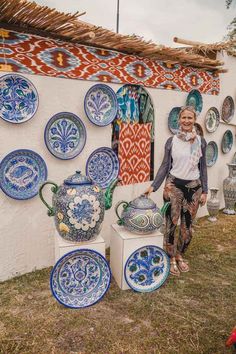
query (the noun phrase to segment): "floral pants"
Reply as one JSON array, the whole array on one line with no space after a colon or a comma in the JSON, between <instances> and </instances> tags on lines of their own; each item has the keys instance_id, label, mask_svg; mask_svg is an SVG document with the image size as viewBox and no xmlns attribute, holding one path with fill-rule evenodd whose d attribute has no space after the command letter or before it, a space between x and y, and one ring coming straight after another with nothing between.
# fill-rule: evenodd
<instances>
[{"instance_id":1,"label":"floral pants","mask_svg":"<svg viewBox=\"0 0 236 354\"><path fill-rule=\"evenodd\" d=\"M165 222L165 237L166 251L170 257L174 257L179 254L181 255L185 252L191 241L192 237L192 222L194 219L198 210L200 197L202 193L201 183L199 179L191 181L184 181L169 175L165 184L163 196L165 202L169 201L170 203L169 207L167 208ZM177 223L180 217L180 224L179 233L176 232Z\"/></svg>"}]
</instances>

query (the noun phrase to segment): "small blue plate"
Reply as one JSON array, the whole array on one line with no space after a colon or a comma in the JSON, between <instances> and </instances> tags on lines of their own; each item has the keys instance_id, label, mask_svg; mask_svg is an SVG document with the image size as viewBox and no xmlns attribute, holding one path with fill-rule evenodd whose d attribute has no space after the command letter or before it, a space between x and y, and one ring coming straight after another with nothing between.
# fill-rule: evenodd
<instances>
[{"instance_id":1,"label":"small blue plate","mask_svg":"<svg viewBox=\"0 0 236 354\"><path fill-rule=\"evenodd\" d=\"M198 90L195 89L191 91L190 92L187 97L186 104L188 106L193 106L195 108L197 116L202 111L203 105L203 100L201 94Z\"/></svg>"},{"instance_id":2,"label":"small blue plate","mask_svg":"<svg viewBox=\"0 0 236 354\"><path fill-rule=\"evenodd\" d=\"M31 198L38 194L38 190L40 186L47 178L47 169L46 164L41 156L35 152L31 150L23 149L13 151L3 158L0 164L0 184L1 188L5 194L12 198L20 200L30 199Z\"/></svg>"},{"instance_id":3,"label":"small blue plate","mask_svg":"<svg viewBox=\"0 0 236 354\"><path fill-rule=\"evenodd\" d=\"M178 130L179 126L178 122L179 118L179 113L181 109L181 107L175 107L170 111L168 119L168 126L171 133L176 134Z\"/></svg>"},{"instance_id":4,"label":"small blue plate","mask_svg":"<svg viewBox=\"0 0 236 354\"><path fill-rule=\"evenodd\" d=\"M206 163L209 168L215 164L218 157L218 148L217 144L213 141L210 141L207 145L206 150Z\"/></svg>"},{"instance_id":5,"label":"small blue plate","mask_svg":"<svg viewBox=\"0 0 236 354\"><path fill-rule=\"evenodd\" d=\"M219 125L220 121L220 116L219 112L216 107L211 107L207 112L206 114L205 123L206 130L210 133L211 133L215 132Z\"/></svg>"},{"instance_id":6,"label":"small blue plate","mask_svg":"<svg viewBox=\"0 0 236 354\"><path fill-rule=\"evenodd\" d=\"M231 130L226 130L224 134L221 142L221 148L223 153L228 153L231 149L233 145L233 132L232 134Z\"/></svg>"}]
</instances>

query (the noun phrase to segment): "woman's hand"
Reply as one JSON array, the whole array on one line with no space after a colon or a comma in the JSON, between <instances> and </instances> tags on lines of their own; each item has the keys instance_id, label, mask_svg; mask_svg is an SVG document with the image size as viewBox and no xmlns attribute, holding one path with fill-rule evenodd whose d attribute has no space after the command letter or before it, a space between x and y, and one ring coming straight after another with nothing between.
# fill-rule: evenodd
<instances>
[{"instance_id":1,"label":"woman's hand","mask_svg":"<svg viewBox=\"0 0 236 354\"><path fill-rule=\"evenodd\" d=\"M199 201L202 207L203 206L206 204L207 198L207 194L203 193L202 193Z\"/></svg>"},{"instance_id":2,"label":"woman's hand","mask_svg":"<svg viewBox=\"0 0 236 354\"><path fill-rule=\"evenodd\" d=\"M151 186L143 193L148 196L153 192L154 188Z\"/></svg>"}]
</instances>

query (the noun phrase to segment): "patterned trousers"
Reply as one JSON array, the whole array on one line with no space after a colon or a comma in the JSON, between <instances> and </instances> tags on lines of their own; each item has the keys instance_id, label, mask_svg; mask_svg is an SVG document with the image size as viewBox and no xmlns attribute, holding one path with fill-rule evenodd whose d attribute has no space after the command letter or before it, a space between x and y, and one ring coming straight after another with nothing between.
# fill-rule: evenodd
<instances>
[{"instance_id":1,"label":"patterned trousers","mask_svg":"<svg viewBox=\"0 0 236 354\"><path fill-rule=\"evenodd\" d=\"M165 222L165 241L167 254L171 257L174 257L179 254L181 255L185 252L191 241L192 237L192 222L196 215L199 206L199 202L202 192L201 183L199 179L191 181L185 181L169 175L165 184L163 196L165 202L169 201L170 203L169 207L167 208ZM180 217L180 222L179 233L176 232L177 223Z\"/></svg>"}]
</instances>

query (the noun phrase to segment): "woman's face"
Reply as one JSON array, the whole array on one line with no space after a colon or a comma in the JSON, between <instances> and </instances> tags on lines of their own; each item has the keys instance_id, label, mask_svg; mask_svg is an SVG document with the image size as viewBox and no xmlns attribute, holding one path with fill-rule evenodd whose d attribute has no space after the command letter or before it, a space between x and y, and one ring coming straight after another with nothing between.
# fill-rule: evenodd
<instances>
[{"instance_id":1,"label":"woman's face","mask_svg":"<svg viewBox=\"0 0 236 354\"><path fill-rule=\"evenodd\" d=\"M195 116L193 112L188 110L184 110L181 114L179 120L179 125L181 130L185 132L191 132L193 128L195 121Z\"/></svg>"}]
</instances>

